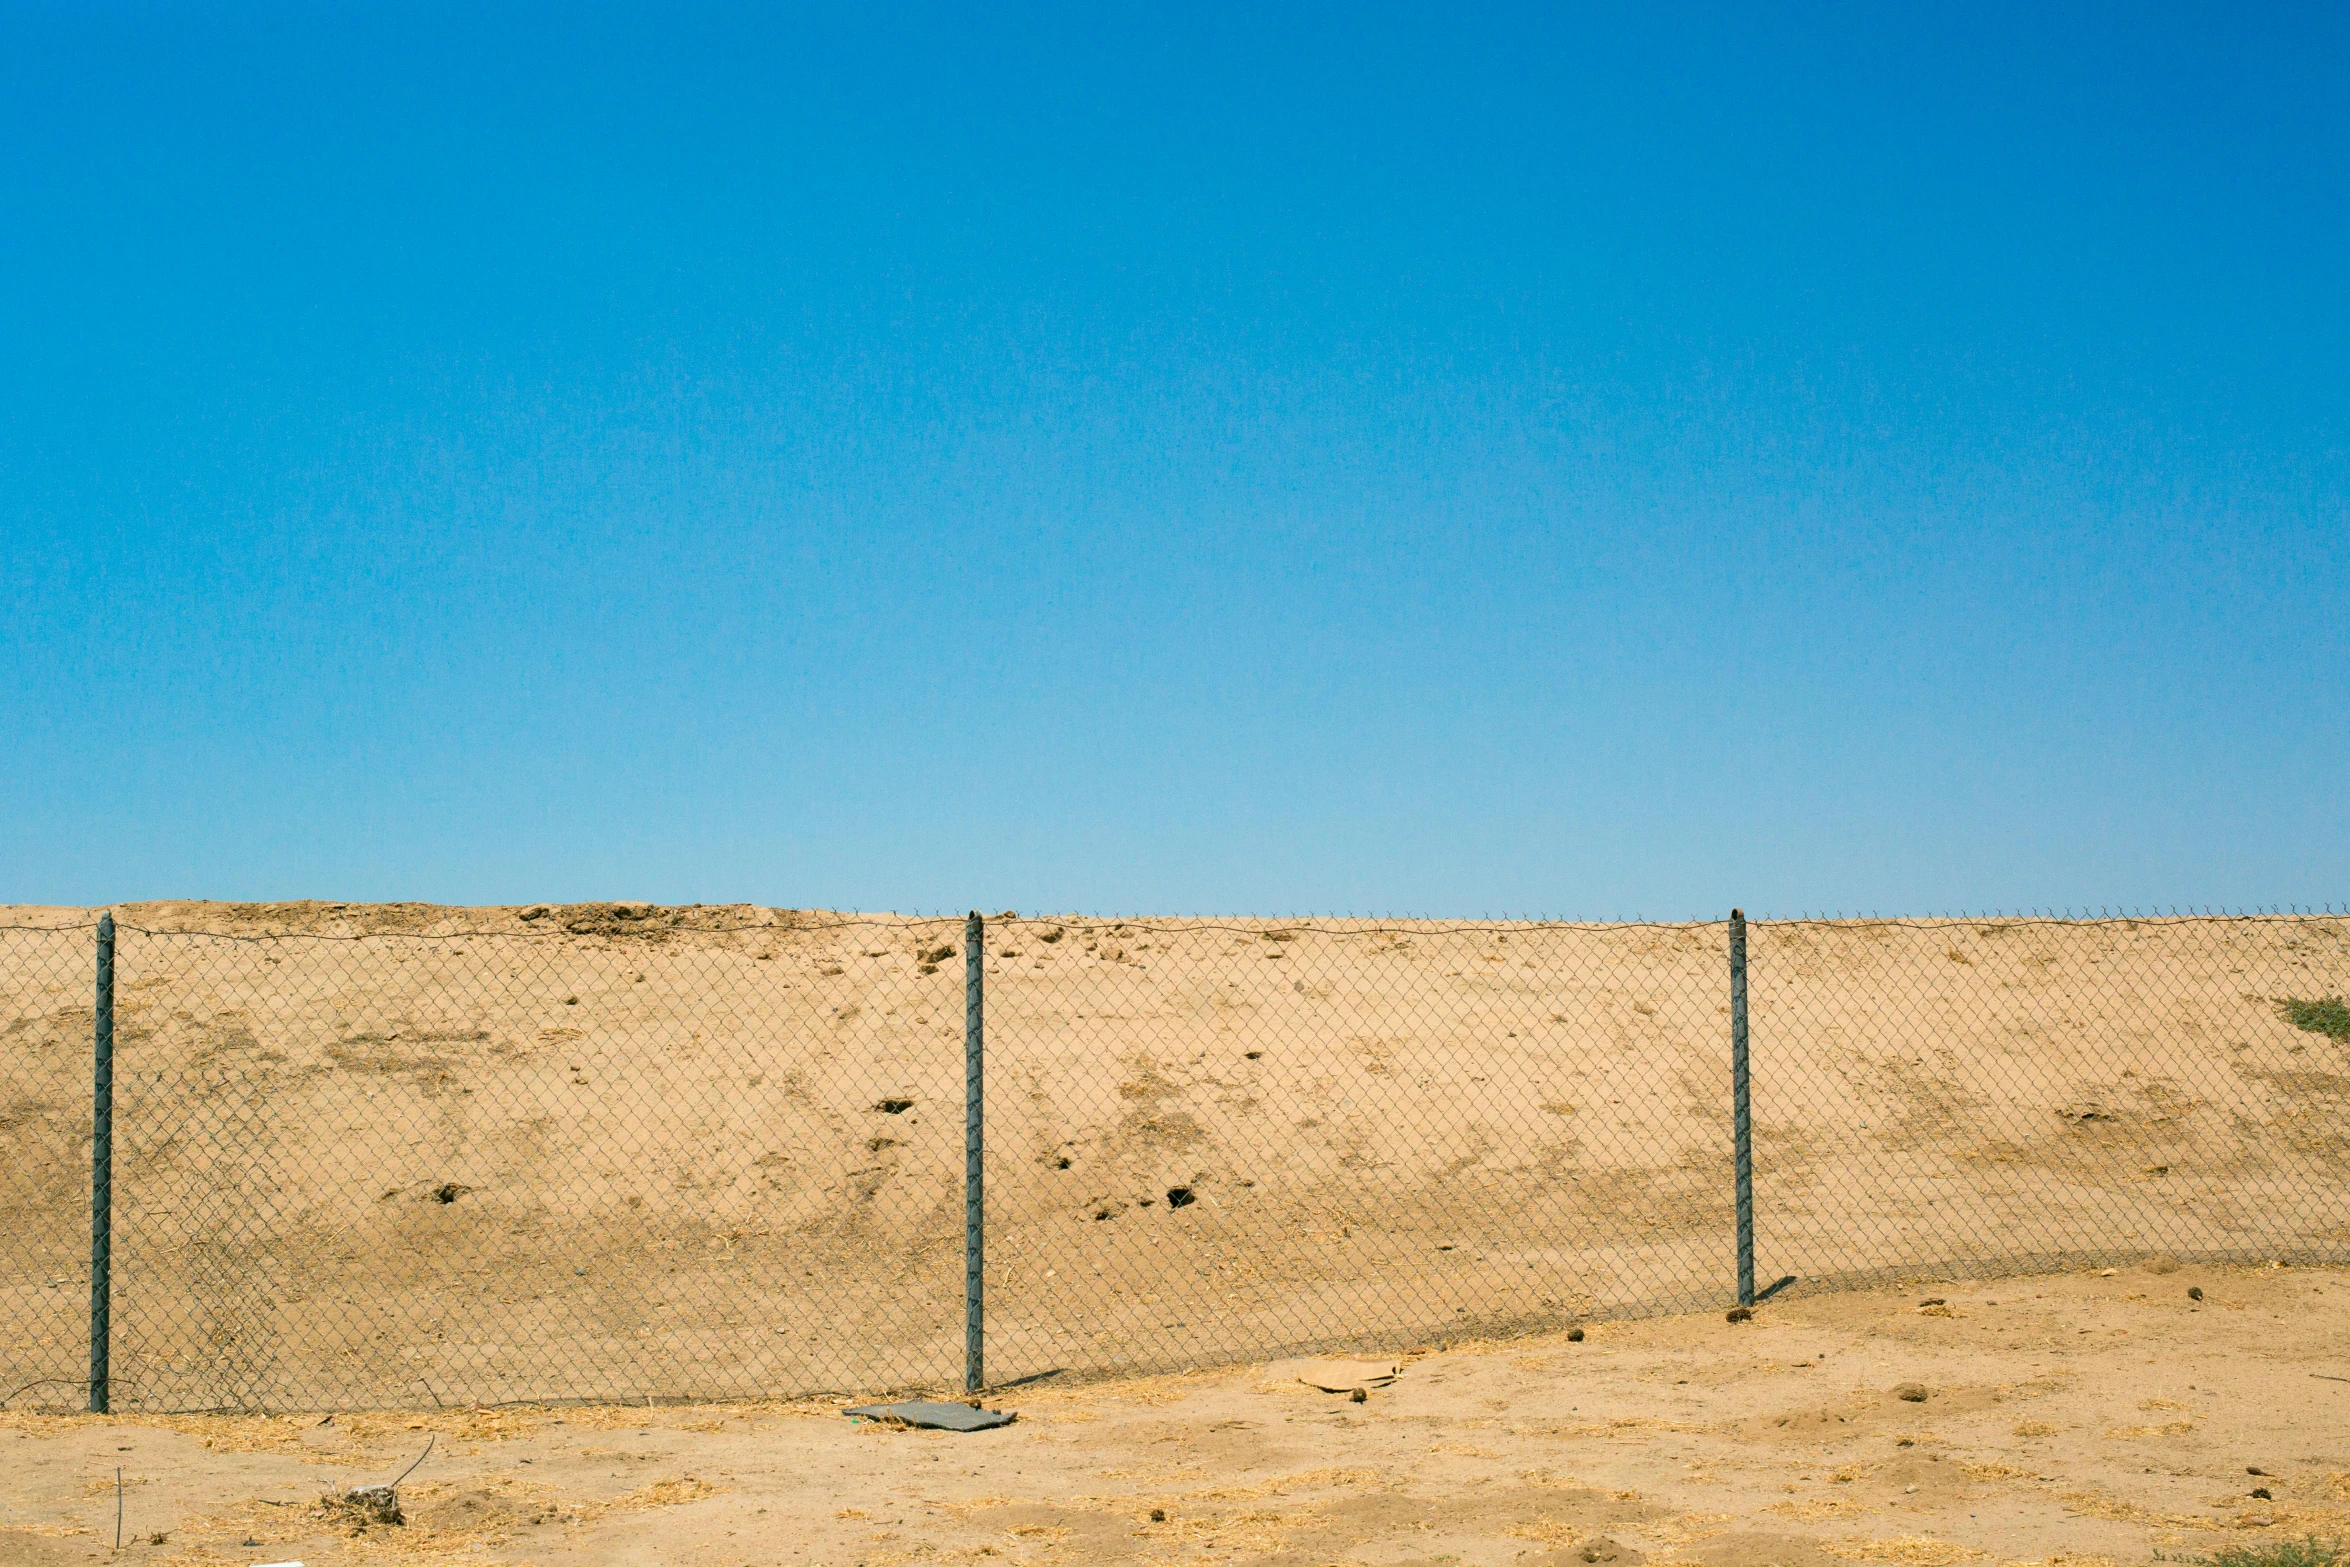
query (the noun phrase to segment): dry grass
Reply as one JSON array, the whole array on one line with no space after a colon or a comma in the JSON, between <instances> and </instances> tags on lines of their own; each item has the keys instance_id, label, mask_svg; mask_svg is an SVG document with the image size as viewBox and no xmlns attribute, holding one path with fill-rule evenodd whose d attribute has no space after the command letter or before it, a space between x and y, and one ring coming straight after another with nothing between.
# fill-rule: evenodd
<instances>
[{"instance_id":1,"label":"dry grass","mask_svg":"<svg viewBox=\"0 0 2350 1567\"><path fill-rule=\"evenodd\" d=\"M1894 1567L1956 1567L1960 1564L1984 1559L1985 1553L1945 1541L1922 1536L1907 1536L1887 1539L1852 1539L1822 1542L1822 1548L1831 1553L1851 1560L1890 1564Z\"/></svg>"},{"instance_id":2,"label":"dry grass","mask_svg":"<svg viewBox=\"0 0 2350 1567\"><path fill-rule=\"evenodd\" d=\"M2076 1490L2063 1493L2060 1499L2075 1512L2084 1516L2176 1530L2207 1531L2224 1527L2217 1521L2200 1515L2159 1512L2101 1492L2089 1490Z\"/></svg>"},{"instance_id":3,"label":"dry grass","mask_svg":"<svg viewBox=\"0 0 2350 1567\"><path fill-rule=\"evenodd\" d=\"M1777 1515L1808 1521L1856 1517L1868 1511L1868 1507L1855 1498L1844 1496L1813 1499L1794 1499L1770 1505L1766 1510Z\"/></svg>"}]
</instances>

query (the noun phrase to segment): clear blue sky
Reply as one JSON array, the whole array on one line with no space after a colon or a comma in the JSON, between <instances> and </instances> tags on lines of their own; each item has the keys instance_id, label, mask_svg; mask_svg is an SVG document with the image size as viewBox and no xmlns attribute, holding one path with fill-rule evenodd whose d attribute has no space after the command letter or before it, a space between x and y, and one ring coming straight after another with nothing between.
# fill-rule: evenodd
<instances>
[{"instance_id":1,"label":"clear blue sky","mask_svg":"<svg viewBox=\"0 0 2350 1567\"><path fill-rule=\"evenodd\" d=\"M0 899L81 903L158 896L733 901L871 908L1638 913L2342 901L2350 879L2350 14L2337 7L782 8L53 4L0 7Z\"/></svg>"}]
</instances>

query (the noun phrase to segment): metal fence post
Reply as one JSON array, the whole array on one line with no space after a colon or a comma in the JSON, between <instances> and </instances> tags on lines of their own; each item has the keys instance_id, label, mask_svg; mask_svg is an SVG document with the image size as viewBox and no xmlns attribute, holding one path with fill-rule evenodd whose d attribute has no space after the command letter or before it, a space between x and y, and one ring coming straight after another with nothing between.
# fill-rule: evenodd
<instances>
[{"instance_id":1,"label":"metal fence post","mask_svg":"<svg viewBox=\"0 0 2350 1567\"><path fill-rule=\"evenodd\" d=\"M1751 1306L1755 1300L1753 1185L1749 1068L1749 1049L1746 920L1741 910L1733 909L1730 916L1731 1043L1736 1231L1737 1298L1740 1305Z\"/></svg>"},{"instance_id":2,"label":"metal fence post","mask_svg":"<svg viewBox=\"0 0 2350 1567\"><path fill-rule=\"evenodd\" d=\"M110 913L101 916L97 929L94 1039L91 1240L88 1409L103 1414L110 1410L110 1345L115 925Z\"/></svg>"},{"instance_id":3,"label":"metal fence post","mask_svg":"<svg viewBox=\"0 0 2350 1567\"><path fill-rule=\"evenodd\" d=\"M980 913L972 911L966 920L965 1119L965 1391L976 1393L984 1387L984 1116L983 1108L984 1010L984 924Z\"/></svg>"}]
</instances>

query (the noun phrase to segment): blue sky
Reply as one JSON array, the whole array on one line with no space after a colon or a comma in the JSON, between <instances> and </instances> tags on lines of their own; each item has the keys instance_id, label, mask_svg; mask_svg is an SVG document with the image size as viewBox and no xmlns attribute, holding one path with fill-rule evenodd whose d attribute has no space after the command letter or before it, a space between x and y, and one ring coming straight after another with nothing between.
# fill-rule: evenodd
<instances>
[{"instance_id":1,"label":"blue sky","mask_svg":"<svg viewBox=\"0 0 2350 1567\"><path fill-rule=\"evenodd\" d=\"M0 6L1 899L81 903L159 896L730 901L868 908L1637 913L2342 902L2350 888L2350 19L2323 8L1164 8L236 7Z\"/></svg>"}]
</instances>

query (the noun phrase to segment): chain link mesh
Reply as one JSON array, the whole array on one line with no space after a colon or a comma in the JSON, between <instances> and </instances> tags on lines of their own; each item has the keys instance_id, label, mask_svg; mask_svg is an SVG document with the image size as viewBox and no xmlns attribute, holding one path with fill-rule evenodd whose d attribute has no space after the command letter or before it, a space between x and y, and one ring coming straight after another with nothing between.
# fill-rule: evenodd
<instances>
[{"instance_id":1,"label":"chain link mesh","mask_svg":"<svg viewBox=\"0 0 2350 1567\"><path fill-rule=\"evenodd\" d=\"M0 1406L81 1408L87 1396L90 1220L91 1083L95 956L91 925L0 926Z\"/></svg>"},{"instance_id":2,"label":"chain link mesh","mask_svg":"<svg viewBox=\"0 0 2350 1567\"><path fill-rule=\"evenodd\" d=\"M370 1407L561 1399L698 1399L957 1386L962 1352L964 922L594 905L527 918L374 911L366 931L298 935L121 927L117 946L113 1405L119 1409ZM1726 926L1002 917L986 926L988 1369L997 1385L1047 1373L1129 1373L1348 1347L1391 1349L1728 1302L1734 1289ZM2174 1257L2350 1261L2350 920L2264 919L1756 921L1748 929L1760 1277L1834 1283ZM0 927L0 1393L72 1407L86 1391L92 933Z\"/></svg>"},{"instance_id":3,"label":"chain link mesh","mask_svg":"<svg viewBox=\"0 0 2350 1567\"><path fill-rule=\"evenodd\" d=\"M989 927L990 1350L1000 1375L1208 1364L1297 1350L1508 1334L1641 1307L1665 1309L1717 1298L1731 1268L1726 943L1724 926L1007 920Z\"/></svg>"},{"instance_id":4,"label":"chain link mesh","mask_svg":"<svg viewBox=\"0 0 2350 1567\"><path fill-rule=\"evenodd\" d=\"M2285 916L2232 918L1888 920L1755 923L1750 928L1758 1263L1766 1271L1862 1285L1930 1268L1943 1273L2109 1264L2162 1252L2181 1260L2343 1260L2350 1257L2350 1022L2339 1002L2350 983L2350 920ZM2338 1018L2338 1032L2295 1024Z\"/></svg>"},{"instance_id":5,"label":"chain link mesh","mask_svg":"<svg viewBox=\"0 0 2350 1567\"><path fill-rule=\"evenodd\" d=\"M939 1382L958 1364L962 1026L959 922L789 920L731 927L621 911L542 936L474 933L256 938L121 929L118 984L115 1406L119 1409L372 1406L544 1399L702 1399Z\"/></svg>"}]
</instances>

